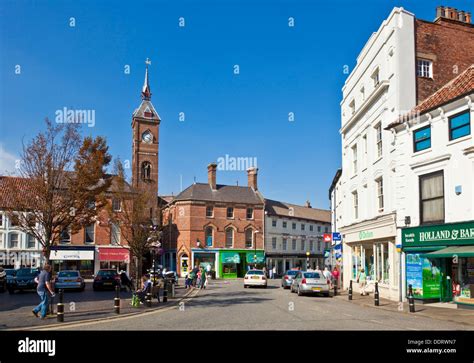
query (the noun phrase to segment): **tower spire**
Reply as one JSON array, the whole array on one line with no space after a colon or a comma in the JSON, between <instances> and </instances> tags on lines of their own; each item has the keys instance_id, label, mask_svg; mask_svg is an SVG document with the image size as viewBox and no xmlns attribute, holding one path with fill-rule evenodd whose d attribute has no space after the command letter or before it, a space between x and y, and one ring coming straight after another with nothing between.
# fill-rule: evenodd
<instances>
[{"instance_id":1,"label":"tower spire","mask_svg":"<svg viewBox=\"0 0 474 363\"><path fill-rule=\"evenodd\" d=\"M148 57L145 62L146 66L145 78L141 94L142 99L145 100L150 100L152 95L151 90L149 85L148 74L148 66L151 65L151 59L150 61Z\"/></svg>"}]
</instances>

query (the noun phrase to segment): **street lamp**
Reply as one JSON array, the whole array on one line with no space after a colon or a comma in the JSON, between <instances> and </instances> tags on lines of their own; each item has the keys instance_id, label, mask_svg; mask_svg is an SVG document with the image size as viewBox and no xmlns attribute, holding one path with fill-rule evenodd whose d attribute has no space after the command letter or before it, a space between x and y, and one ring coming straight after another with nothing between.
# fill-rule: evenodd
<instances>
[{"instance_id":1,"label":"street lamp","mask_svg":"<svg viewBox=\"0 0 474 363\"><path fill-rule=\"evenodd\" d=\"M256 230L255 232L254 249L254 261L255 267L256 269L257 261L257 253L256 248L257 238L256 236L258 232L259 234L259 230Z\"/></svg>"},{"instance_id":2,"label":"street lamp","mask_svg":"<svg viewBox=\"0 0 474 363\"><path fill-rule=\"evenodd\" d=\"M308 272L310 264L309 263L309 259L310 253L308 250L306 253L307 258L306 259L306 266L307 264L306 268L307 267L306 269Z\"/></svg>"}]
</instances>

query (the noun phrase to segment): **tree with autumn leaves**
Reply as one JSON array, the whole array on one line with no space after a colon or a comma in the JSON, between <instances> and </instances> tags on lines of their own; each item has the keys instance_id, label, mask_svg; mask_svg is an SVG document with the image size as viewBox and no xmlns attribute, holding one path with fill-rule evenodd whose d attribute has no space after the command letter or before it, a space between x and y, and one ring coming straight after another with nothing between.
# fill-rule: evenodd
<instances>
[{"instance_id":1,"label":"tree with autumn leaves","mask_svg":"<svg viewBox=\"0 0 474 363\"><path fill-rule=\"evenodd\" d=\"M107 204L106 193L112 180L106 173L106 168L111 160L106 141L103 137L82 137L79 132L79 124L75 123L54 124L47 118L45 131L40 133L29 142L23 145L22 151L17 170L19 177L24 179L26 188L8 187L0 192L7 194L9 202L5 210L10 219L14 219L19 229L35 237L43 247L45 259L49 262L51 247L57 244L60 240L62 232L66 230L70 233L76 233L82 228L94 222L98 212Z\"/></svg>"}]
</instances>

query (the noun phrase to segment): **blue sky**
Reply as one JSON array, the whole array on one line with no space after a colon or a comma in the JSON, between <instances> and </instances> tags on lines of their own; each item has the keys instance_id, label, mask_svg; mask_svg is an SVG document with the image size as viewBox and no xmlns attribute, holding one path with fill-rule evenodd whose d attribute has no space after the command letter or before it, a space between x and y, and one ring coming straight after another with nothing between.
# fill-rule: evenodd
<instances>
[{"instance_id":1,"label":"blue sky","mask_svg":"<svg viewBox=\"0 0 474 363\"><path fill-rule=\"evenodd\" d=\"M162 120L160 129L159 194L179 193L181 178L184 189L195 180L207 182L207 164L223 156L256 158L259 169L259 188L266 197L302 205L308 198L314 207L328 208L328 188L341 160L339 128L341 88L347 75L343 73L343 65L355 66L357 56L372 32L376 31L394 6L402 6L422 19L433 20L438 1L399 0L335 1L298 0L294 1L206 1L46 1L2 0L0 8L0 174L13 169L23 139L28 140L44 127L44 117L54 118L56 110L64 108L95 110L95 127L83 127L84 134L102 135L107 138L111 154L124 160L131 159L131 114L139 104L146 57L151 58L150 77L152 101ZM247 185L246 171L218 171L217 183ZM467 1L444 1L442 5L473 11L472 5ZM294 17L294 27L288 27L288 17ZM185 18L185 27L179 27L179 17ZM184 111L185 121L179 122L179 113ZM15 74L16 65L21 65L21 74ZM240 74L234 74L234 65L239 65ZM287 120L290 112L294 113L294 122ZM75 18L75 27L70 26L70 17ZM130 65L130 75L124 72L126 65Z\"/></svg>"}]
</instances>

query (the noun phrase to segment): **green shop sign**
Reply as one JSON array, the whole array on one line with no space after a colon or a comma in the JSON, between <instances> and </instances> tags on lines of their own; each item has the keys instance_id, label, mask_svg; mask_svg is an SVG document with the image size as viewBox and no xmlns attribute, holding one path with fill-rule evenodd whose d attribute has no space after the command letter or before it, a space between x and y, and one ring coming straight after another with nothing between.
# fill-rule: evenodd
<instances>
[{"instance_id":1,"label":"green shop sign","mask_svg":"<svg viewBox=\"0 0 474 363\"><path fill-rule=\"evenodd\" d=\"M246 255L247 263L263 263L265 259L264 254L263 252L257 252L256 254L253 252L247 252L247 257ZM256 256L256 261L255 258L255 254Z\"/></svg>"},{"instance_id":2,"label":"green shop sign","mask_svg":"<svg viewBox=\"0 0 474 363\"><path fill-rule=\"evenodd\" d=\"M359 232L359 240L368 239L374 238L373 237L373 232L371 231L363 231Z\"/></svg>"},{"instance_id":3,"label":"green shop sign","mask_svg":"<svg viewBox=\"0 0 474 363\"><path fill-rule=\"evenodd\" d=\"M415 247L431 245L433 246L440 245L463 245L474 244L474 221L468 222L458 223L438 225L407 228L402 229L402 247Z\"/></svg>"},{"instance_id":4,"label":"green shop sign","mask_svg":"<svg viewBox=\"0 0 474 363\"><path fill-rule=\"evenodd\" d=\"M240 262L240 257L238 253L234 252L222 252L220 253L221 257L221 262L224 263L232 263L239 264Z\"/></svg>"}]
</instances>

